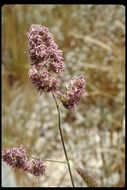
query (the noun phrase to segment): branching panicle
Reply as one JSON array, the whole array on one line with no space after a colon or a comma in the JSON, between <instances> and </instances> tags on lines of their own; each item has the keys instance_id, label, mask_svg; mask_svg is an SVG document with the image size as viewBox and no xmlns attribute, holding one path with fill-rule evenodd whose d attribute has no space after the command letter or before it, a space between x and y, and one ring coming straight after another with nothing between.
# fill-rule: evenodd
<instances>
[{"instance_id":1,"label":"branching panicle","mask_svg":"<svg viewBox=\"0 0 127 190\"><path fill-rule=\"evenodd\" d=\"M6 163L14 168L22 169L27 172L33 174L35 176L40 176L44 174L46 169L46 168L45 164L41 161L39 157L34 157L32 161L28 159L26 155L25 149L21 144L19 148L15 147L11 149L7 150L6 148L2 153L2 158L5 163L6 161Z\"/></svg>"},{"instance_id":2,"label":"branching panicle","mask_svg":"<svg viewBox=\"0 0 127 190\"><path fill-rule=\"evenodd\" d=\"M55 101L58 114L58 125L64 152L66 160L66 162L58 161L54 161L61 163L66 163L68 167L68 171L70 175L71 182L73 187L75 187L68 156L66 149L62 132L60 117L60 113L59 106L62 101L63 106L67 109L75 110L76 107L83 95L85 90L85 80L83 76L81 76L75 79L70 80L66 86L66 91L63 95L59 89L59 83L61 82L64 71L64 64L62 55L62 51L57 48L59 47L55 43L52 35L46 27L37 24L33 24L27 33L28 43L29 41L28 49L29 55L31 62L31 67L29 70L28 74L31 81L34 85L40 94L43 92L47 93L48 92L52 92L53 97ZM14 168L22 169L27 172L37 177L43 175L45 172L46 168L45 164L41 161L39 157L36 157L31 160L27 158L25 149L22 145L18 148L13 148L9 150L4 150L2 153L2 158L6 163ZM54 94L56 94L60 101L58 102ZM79 174L83 173L79 170Z\"/></svg>"}]
</instances>

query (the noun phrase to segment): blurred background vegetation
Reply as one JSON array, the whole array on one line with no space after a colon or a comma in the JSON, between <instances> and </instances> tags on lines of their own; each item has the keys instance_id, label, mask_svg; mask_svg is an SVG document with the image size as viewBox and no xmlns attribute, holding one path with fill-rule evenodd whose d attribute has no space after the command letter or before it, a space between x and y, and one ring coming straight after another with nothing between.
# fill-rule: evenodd
<instances>
[{"instance_id":1,"label":"blurred background vegetation","mask_svg":"<svg viewBox=\"0 0 127 190\"><path fill-rule=\"evenodd\" d=\"M33 156L38 154L42 159L66 160L65 159L57 125L57 112L51 94L43 94L40 96L32 85L28 77L28 71L30 67L30 61L28 57L28 44L26 34L32 24L41 24L49 28L49 30L53 35L55 41L63 52L65 64L65 71L63 81L63 86L69 79L83 74L86 79L86 95L80 102L76 111L74 112L66 110L61 105L62 128L75 182L75 186L80 187L87 186L77 173L75 168L80 167L87 171L94 177L100 186L111 187L122 187L125 183L125 7L121 5L42 5L31 5L6 5L2 6L2 149L7 148L17 147L22 143L26 148L27 154ZM17 187L38 186L48 187L55 186L65 186L71 187L71 184L67 168L64 164L46 162L47 166L47 170L45 175L36 180L30 175L21 171L12 171L14 174ZM8 174L4 179L10 178Z\"/></svg>"}]
</instances>

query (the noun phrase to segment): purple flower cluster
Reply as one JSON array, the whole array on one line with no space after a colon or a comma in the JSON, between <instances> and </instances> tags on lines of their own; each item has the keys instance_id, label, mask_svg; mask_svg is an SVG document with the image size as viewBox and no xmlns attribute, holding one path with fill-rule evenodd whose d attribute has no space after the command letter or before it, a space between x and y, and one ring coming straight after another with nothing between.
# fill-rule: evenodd
<instances>
[{"instance_id":1,"label":"purple flower cluster","mask_svg":"<svg viewBox=\"0 0 127 190\"><path fill-rule=\"evenodd\" d=\"M16 147L9 150L5 149L2 153L2 157L3 161L5 161L8 165L13 167L14 168L23 169L23 170L28 172L29 173L33 174L34 176L38 176L43 175L46 169L46 167L42 161L41 161L39 157L35 157L32 161L32 162L28 159L26 155L25 149L21 144L19 148Z\"/></svg>"},{"instance_id":2,"label":"purple flower cluster","mask_svg":"<svg viewBox=\"0 0 127 190\"><path fill-rule=\"evenodd\" d=\"M38 176L43 175L46 169L45 164L41 161L39 157L35 157L32 161L32 165L29 169L29 173L33 174L34 176Z\"/></svg>"},{"instance_id":3,"label":"purple flower cluster","mask_svg":"<svg viewBox=\"0 0 127 190\"><path fill-rule=\"evenodd\" d=\"M58 89L58 87L59 79L56 78L51 76L51 73L46 69L41 72L39 71L33 66L29 71L29 77L31 80L31 81L36 87L39 92L42 93L42 91L46 92L53 91L57 91Z\"/></svg>"},{"instance_id":4,"label":"purple flower cluster","mask_svg":"<svg viewBox=\"0 0 127 190\"><path fill-rule=\"evenodd\" d=\"M56 92L57 96L59 96L61 101L66 109L76 110L75 109L77 104L80 100L83 95L85 88L85 80L81 75L80 77L76 79L72 79L67 85L65 94L61 94L61 93L58 87L59 83L61 82L62 76L64 72L64 64L62 55L62 51L58 49L58 47L55 43L52 34L47 30L49 29L41 25L36 24L32 24L34 25L31 25L30 29L27 33L27 37L29 42L29 56L31 60L31 64L32 68L29 71L29 77L31 81L35 86L40 93L44 92L48 92L52 91ZM55 74L55 76L52 75Z\"/></svg>"},{"instance_id":5,"label":"purple flower cluster","mask_svg":"<svg viewBox=\"0 0 127 190\"><path fill-rule=\"evenodd\" d=\"M83 76L79 76L81 77L74 79L70 80L70 81L66 86L66 93L62 95L61 96L61 100L65 108L73 110L75 110L77 104L80 100L82 97L84 93L85 87L85 78L84 80Z\"/></svg>"},{"instance_id":6,"label":"purple flower cluster","mask_svg":"<svg viewBox=\"0 0 127 190\"><path fill-rule=\"evenodd\" d=\"M62 55L62 51L58 49L58 47L55 43L51 33L47 30L49 29L41 25L36 24L32 24L34 25L31 25L30 29L27 33L27 37L29 42L28 48L29 46L29 56L31 60L31 63L32 67L29 72L29 75L32 82L37 88L39 91L40 92L45 91L43 92L56 91L58 87L57 87L59 82L64 72L64 64ZM55 73L58 75L55 78L52 76L54 72ZM46 75L46 79L45 80L44 75ZM34 71L36 71L36 75L35 73Z\"/></svg>"},{"instance_id":7,"label":"purple flower cluster","mask_svg":"<svg viewBox=\"0 0 127 190\"><path fill-rule=\"evenodd\" d=\"M29 43L29 53L32 64L33 65L37 67L45 66L44 65L44 61L45 63L45 64L50 66L53 72L55 72L61 75L63 74L64 70L64 66L62 54L62 51L58 49L58 47L55 43L51 33L47 30L49 29L41 25L36 24L32 24L34 25L31 25L29 32L27 32L27 36Z\"/></svg>"},{"instance_id":8,"label":"purple flower cluster","mask_svg":"<svg viewBox=\"0 0 127 190\"><path fill-rule=\"evenodd\" d=\"M13 148L9 150L7 150L5 149L2 153L2 157L3 161L4 161L9 165L15 168L19 168L23 169L25 165L26 161L26 156L25 149L21 144L20 148Z\"/></svg>"}]
</instances>

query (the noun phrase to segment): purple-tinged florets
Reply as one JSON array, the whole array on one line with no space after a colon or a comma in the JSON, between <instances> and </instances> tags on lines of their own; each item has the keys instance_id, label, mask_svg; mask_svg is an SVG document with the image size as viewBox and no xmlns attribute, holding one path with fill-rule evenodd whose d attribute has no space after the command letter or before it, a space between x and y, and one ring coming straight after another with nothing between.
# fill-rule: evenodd
<instances>
[{"instance_id":1,"label":"purple-tinged florets","mask_svg":"<svg viewBox=\"0 0 127 190\"><path fill-rule=\"evenodd\" d=\"M25 149L22 145L18 148L13 148L9 150L5 149L2 153L2 157L3 161L4 161L9 165L15 168L17 168L24 169L25 165L25 162L27 158L26 159L26 154Z\"/></svg>"},{"instance_id":2,"label":"purple-tinged florets","mask_svg":"<svg viewBox=\"0 0 127 190\"><path fill-rule=\"evenodd\" d=\"M23 170L27 172L29 172L31 168L31 161L29 159L28 161L28 157L25 161L25 162Z\"/></svg>"},{"instance_id":3,"label":"purple-tinged florets","mask_svg":"<svg viewBox=\"0 0 127 190\"><path fill-rule=\"evenodd\" d=\"M7 163L8 165L13 167L14 168L22 169L27 172L33 174L34 176L38 176L43 175L46 169L46 168L45 164L41 161L39 157L35 157L32 161L29 160L26 155L25 149L21 144L19 148L13 148L9 150L5 149L2 153L2 157L3 161Z\"/></svg>"},{"instance_id":4,"label":"purple-tinged florets","mask_svg":"<svg viewBox=\"0 0 127 190\"><path fill-rule=\"evenodd\" d=\"M76 79L72 79L66 86L66 93L62 95L61 96L61 100L65 108L73 110L75 110L77 103L79 102L83 95L85 90L85 80L82 75L81 77L80 75L80 77Z\"/></svg>"},{"instance_id":5,"label":"purple-tinged florets","mask_svg":"<svg viewBox=\"0 0 127 190\"><path fill-rule=\"evenodd\" d=\"M64 64L62 55L62 51L58 49L58 47L55 43L52 34L47 30L49 29L41 25L36 24L32 24L34 25L31 25L29 32L27 32L27 36L29 43L29 55L33 66L37 67L44 66L44 61L46 65L51 65L50 69L54 72L62 76L64 71Z\"/></svg>"},{"instance_id":6,"label":"purple-tinged florets","mask_svg":"<svg viewBox=\"0 0 127 190\"><path fill-rule=\"evenodd\" d=\"M34 175L35 176L39 176L44 174L46 169L46 168L45 164L41 161L39 157L35 157L32 161L31 166L28 171L30 173Z\"/></svg>"},{"instance_id":7,"label":"purple-tinged florets","mask_svg":"<svg viewBox=\"0 0 127 190\"><path fill-rule=\"evenodd\" d=\"M32 67L29 71L29 78L30 78L32 83L36 86L37 90L41 93L40 94L44 91L44 92L57 91L58 89L58 83L60 82L59 79L56 78L51 76L51 73L46 69L43 71L39 71L34 67Z\"/></svg>"}]
</instances>

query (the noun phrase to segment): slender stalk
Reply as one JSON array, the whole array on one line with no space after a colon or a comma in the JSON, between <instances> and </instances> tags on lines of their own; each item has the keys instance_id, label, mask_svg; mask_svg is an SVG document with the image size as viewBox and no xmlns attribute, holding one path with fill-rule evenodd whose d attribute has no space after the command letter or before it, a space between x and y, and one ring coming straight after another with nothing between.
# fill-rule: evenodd
<instances>
[{"instance_id":1,"label":"slender stalk","mask_svg":"<svg viewBox=\"0 0 127 190\"><path fill-rule=\"evenodd\" d=\"M68 167L68 169L70 176L73 188L74 186L75 188L74 183L74 182L72 174L70 165L67 153L65 146L64 140L61 127L60 113L59 106L59 102L58 104L55 96L53 92L52 93L53 97L55 101L58 113L58 120L59 130L61 138L62 143L65 156L67 165Z\"/></svg>"},{"instance_id":2,"label":"slender stalk","mask_svg":"<svg viewBox=\"0 0 127 190\"><path fill-rule=\"evenodd\" d=\"M62 163L67 164L67 162L57 160L53 160L41 159L43 161L51 162ZM36 157L28 156L27 154L27 157L31 158L35 158Z\"/></svg>"},{"instance_id":3,"label":"slender stalk","mask_svg":"<svg viewBox=\"0 0 127 190\"><path fill-rule=\"evenodd\" d=\"M53 160L46 160L42 159L42 161L54 162L59 163L64 163L65 164L67 162Z\"/></svg>"}]
</instances>

